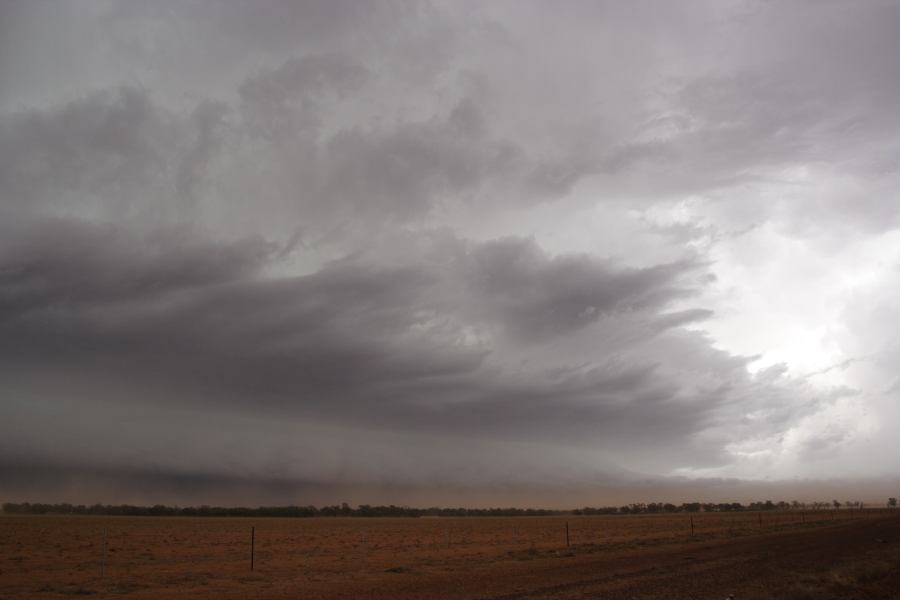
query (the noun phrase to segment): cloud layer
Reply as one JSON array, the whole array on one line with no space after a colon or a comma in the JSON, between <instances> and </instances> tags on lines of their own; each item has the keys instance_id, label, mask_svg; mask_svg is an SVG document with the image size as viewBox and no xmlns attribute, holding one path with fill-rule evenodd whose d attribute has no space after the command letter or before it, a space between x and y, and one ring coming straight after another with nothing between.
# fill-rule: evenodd
<instances>
[{"instance_id":1,"label":"cloud layer","mask_svg":"<svg viewBox=\"0 0 900 600\"><path fill-rule=\"evenodd\" d=\"M9 3L0 16L0 387L0 474L17 490L34 490L21 473L91 473L103 495L142 472L169 480L278 482L286 501L311 489L494 489L498 486L637 486L674 477L763 478L886 476L900 465L888 453L900 362L893 333L898 256L897 66L900 7L896 2L791 4L564 3L552 11L540 3L510 2L462 12L452 3L273 2L250 8L231 3L85 4L53 9L41 3Z\"/></svg>"}]
</instances>

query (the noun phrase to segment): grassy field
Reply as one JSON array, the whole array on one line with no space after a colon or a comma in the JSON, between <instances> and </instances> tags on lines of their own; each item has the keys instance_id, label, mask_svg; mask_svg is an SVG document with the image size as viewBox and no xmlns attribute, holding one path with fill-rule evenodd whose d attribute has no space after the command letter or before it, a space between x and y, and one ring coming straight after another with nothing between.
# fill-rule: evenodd
<instances>
[{"instance_id":1,"label":"grassy field","mask_svg":"<svg viewBox=\"0 0 900 600\"><path fill-rule=\"evenodd\" d=\"M526 564L552 564L560 559L604 559L651 551L676 551L682 548L821 531L885 520L885 511L792 511L784 512L525 518L343 518L279 519L52 516L0 516L0 599L45 598L79 595L138 598L171 597L340 598L368 590L374 595L386 586L414 587L435 578L453 577L470 572L481 578L493 569L499 573ZM444 591L436 590L424 597L443 597ZM251 571L251 529L254 539Z\"/></svg>"}]
</instances>

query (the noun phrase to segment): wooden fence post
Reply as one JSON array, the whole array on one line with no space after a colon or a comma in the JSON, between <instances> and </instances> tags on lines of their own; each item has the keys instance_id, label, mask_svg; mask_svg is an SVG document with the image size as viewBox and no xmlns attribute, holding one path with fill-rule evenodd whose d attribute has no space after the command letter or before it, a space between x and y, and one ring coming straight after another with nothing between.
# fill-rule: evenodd
<instances>
[{"instance_id":1,"label":"wooden fence post","mask_svg":"<svg viewBox=\"0 0 900 600\"><path fill-rule=\"evenodd\" d=\"M105 577L105 572L107 553L107 533L108 529L104 527L103 532L102 550L101 563L101 577Z\"/></svg>"}]
</instances>

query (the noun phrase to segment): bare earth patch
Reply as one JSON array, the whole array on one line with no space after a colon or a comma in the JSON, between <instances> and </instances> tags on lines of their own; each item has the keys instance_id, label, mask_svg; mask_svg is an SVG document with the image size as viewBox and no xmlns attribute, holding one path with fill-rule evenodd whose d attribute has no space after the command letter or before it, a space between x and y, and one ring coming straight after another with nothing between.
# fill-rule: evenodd
<instances>
[{"instance_id":1,"label":"bare earth patch","mask_svg":"<svg viewBox=\"0 0 900 600\"><path fill-rule=\"evenodd\" d=\"M892 512L694 514L694 536L687 515L444 519L245 519L0 516L0 600L74 597L147 599L162 598L356 599L361 598L407 599L411 598L505 600L544 598L558 600L588 599L724 598L733 593L736 600L871 598L900 598L900 517ZM254 570L250 571L250 527L256 530ZM103 530L108 531L105 559L103 552ZM570 544L566 546L565 523L569 522Z\"/></svg>"}]
</instances>

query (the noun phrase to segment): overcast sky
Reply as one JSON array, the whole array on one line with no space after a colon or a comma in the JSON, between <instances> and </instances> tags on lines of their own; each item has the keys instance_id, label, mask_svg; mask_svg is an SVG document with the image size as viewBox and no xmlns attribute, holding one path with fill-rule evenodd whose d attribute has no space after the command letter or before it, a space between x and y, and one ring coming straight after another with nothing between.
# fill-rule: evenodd
<instances>
[{"instance_id":1,"label":"overcast sky","mask_svg":"<svg viewBox=\"0 0 900 600\"><path fill-rule=\"evenodd\" d=\"M738 486L782 482L787 496L827 480L893 481L900 475L900 110L900 1L419 2L387 1L152 2L3 0L0 4L0 483L14 499L113 501L188 501L246 502L405 501L417 490L448 490L446 500L477 503L479 491L593 489L595 503L648 485L742 498Z\"/></svg>"}]
</instances>

